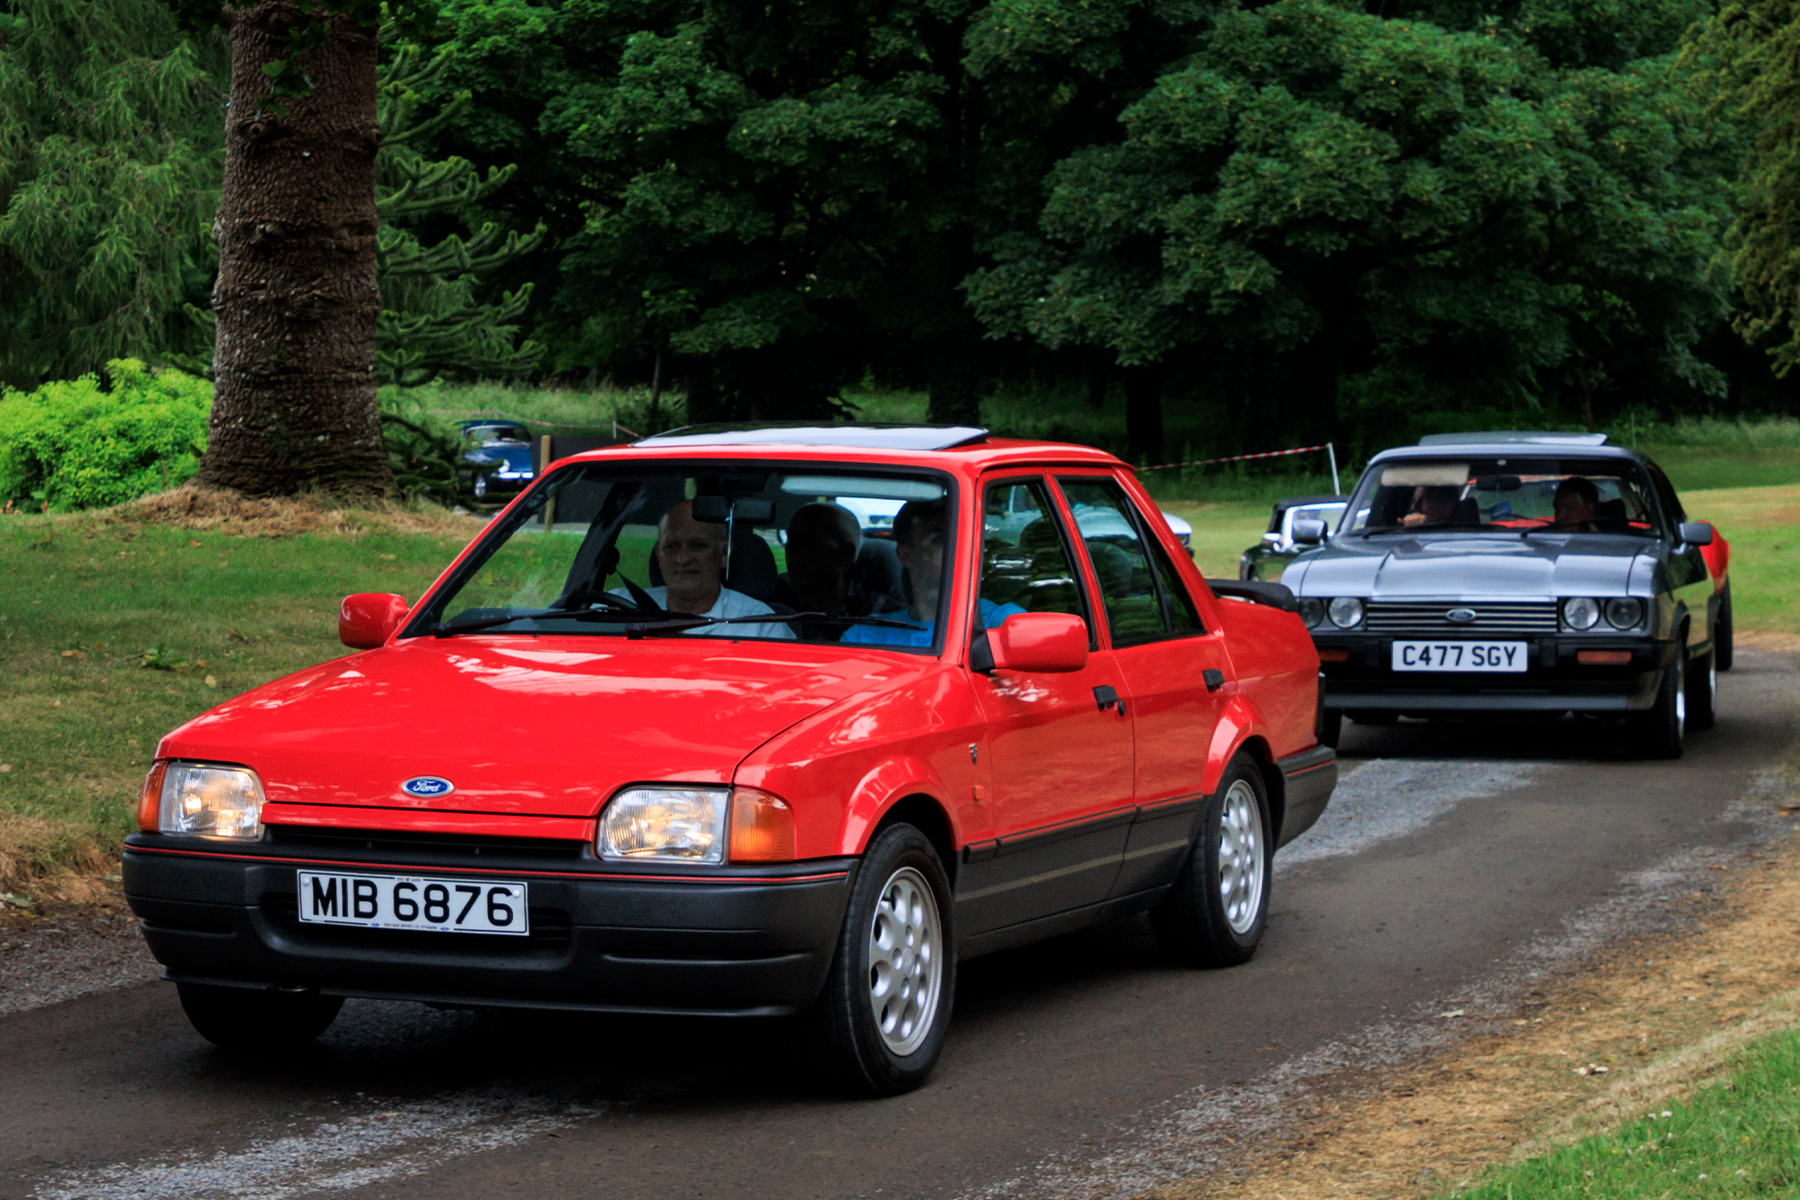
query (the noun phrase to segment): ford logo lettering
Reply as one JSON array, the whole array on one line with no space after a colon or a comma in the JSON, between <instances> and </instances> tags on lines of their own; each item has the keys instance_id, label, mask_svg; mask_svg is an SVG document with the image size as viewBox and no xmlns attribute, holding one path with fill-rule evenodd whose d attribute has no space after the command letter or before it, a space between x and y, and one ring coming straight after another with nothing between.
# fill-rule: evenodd
<instances>
[{"instance_id":1,"label":"ford logo lettering","mask_svg":"<svg viewBox=\"0 0 1800 1200\"><path fill-rule=\"evenodd\" d=\"M421 776L408 779L400 785L402 791L408 795L421 798L430 798L448 795L455 790L454 784L445 778L430 776Z\"/></svg>"},{"instance_id":2,"label":"ford logo lettering","mask_svg":"<svg viewBox=\"0 0 1800 1200\"><path fill-rule=\"evenodd\" d=\"M1445 615L1447 621L1458 624L1466 624L1474 622L1477 618L1477 613L1472 609L1464 607L1459 607L1447 611Z\"/></svg>"}]
</instances>

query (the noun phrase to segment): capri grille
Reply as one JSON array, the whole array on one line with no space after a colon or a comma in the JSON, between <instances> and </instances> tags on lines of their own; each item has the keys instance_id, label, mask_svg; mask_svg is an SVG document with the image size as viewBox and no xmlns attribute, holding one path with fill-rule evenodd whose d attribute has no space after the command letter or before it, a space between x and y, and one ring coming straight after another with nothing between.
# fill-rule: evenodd
<instances>
[{"instance_id":1,"label":"capri grille","mask_svg":"<svg viewBox=\"0 0 1800 1200\"><path fill-rule=\"evenodd\" d=\"M1366 606L1365 629L1371 633L1414 636L1479 638L1497 635L1529 635L1554 634L1559 630L1555 601L1506 602L1420 601L1416 602L1371 602ZM1448 615L1453 612L1473 612L1473 620L1452 621Z\"/></svg>"}]
</instances>

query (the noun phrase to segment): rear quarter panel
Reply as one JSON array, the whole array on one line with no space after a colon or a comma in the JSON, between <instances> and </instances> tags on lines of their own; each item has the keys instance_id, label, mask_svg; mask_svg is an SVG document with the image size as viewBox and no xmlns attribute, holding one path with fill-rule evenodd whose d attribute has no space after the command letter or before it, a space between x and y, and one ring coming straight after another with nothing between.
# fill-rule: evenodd
<instances>
[{"instance_id":1,"label":"rear quarter panel","mask_svg":"<svg viewBox=\"0 0 1800 1200\"><path fill-rule=\"evenodd\" d=\"M1280 759L1315 746L1315 715L1319 662L1315 647L1297 615L1265 605L1217 597L1214 606L1229 649L1240 695L1257 716L1273 756Z\"/></svg>"}]
</instances>

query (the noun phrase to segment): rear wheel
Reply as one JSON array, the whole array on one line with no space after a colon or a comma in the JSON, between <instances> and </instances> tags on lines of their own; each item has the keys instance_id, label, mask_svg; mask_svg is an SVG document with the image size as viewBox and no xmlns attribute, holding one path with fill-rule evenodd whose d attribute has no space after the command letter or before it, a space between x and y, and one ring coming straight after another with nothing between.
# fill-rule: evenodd
<instances>
[{"instance_id":1,"label":"rear wheel","mask_svg":"<svg viewBox=\"0 0 1800 1200\"><path fill-rule=\"evenodd\" d=\"M1716 695L1717 679L1716 650L1694 659L1687 667L1687 726L1693 730L1705 730L1714 727L1716 716Z\"/></svg>"},{"instance_id":2,"label":"rear wheel","mask_svg":"<svg viewBox=\"0 0 1800 1200\"><path fill-rule=\"evenodd\" d=\"M1634 715L1631 720L1631 730L1638 754L1643 757L1670 759L1678 758L1683 754L1687 711L1687 694L1685 674L1685 647L1678 645L1675 655L1664 671L1655 703L1649 711Z\"/></svg>"},{"instance_id":3,"label":"rear wheel","mask_svg":"<svg viewBox=\"0 0 1800 1200\"><path fill-rule=\"evenodd\" d=\"M1273 845L1264 780L1256 762L1244 753L1231 762L1219 789L1209 801L1203 827L1169 896L1151 913L1152 929L1161 948L1171 957L1188 965L1218 967L1241 964L1253 956L1266 927Z\"/></svg>"},{"instance_id":4,"label":"rear wheel","mask_svg":"<svg viewBox=\"0 0 1800 1200\"><path fill-rule=\"evenodd\" d=\"M1714 629L1714 659L1717 671L1728 671L1732 668L1734 653L1732 608L1730 583L1728 581L1723 589Z\"/></svg>"},{"instance_id":5,"label":"rear wheel","mask_svg":"<svg viewBox=\"0 0 1800 1200\"><path fill-rule=\"evenodd\" d=\"M176 984L181 1005L193 1028L205 1039L225 1049L291 1049L314 1041L332 1024L344 1004L343 998L316 994L228 987L181 982Z\"/></svg>"},{"instance_id":6,"label":"rear wheel","mask_svg":"<svg viewBox=\"0 0 1800 1200\"><path fill-rule=\"evenodd\" d=\"M878 833L865 854L847 909L825 990L809 1017L827 1066L840 1083L863 1095L893 1095L916 1088L926 1080L941 1050L950 1019L955 976L949 884L932 842L914 826L898 823Z\"/></svg>"}]
</instances>

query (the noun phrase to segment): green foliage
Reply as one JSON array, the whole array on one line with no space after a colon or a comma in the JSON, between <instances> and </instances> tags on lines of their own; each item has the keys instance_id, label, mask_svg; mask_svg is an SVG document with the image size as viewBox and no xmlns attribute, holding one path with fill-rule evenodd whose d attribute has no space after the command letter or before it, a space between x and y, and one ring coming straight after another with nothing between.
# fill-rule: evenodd
<instances>
[{"instance_id":1,"label":"green foliage","mask_svg":"<svg viewBox=\"0 0 1800 1200\"><path fill-rule=\"evenodd\" d=\"M409 498L428 498L449 506L457 503L456 461L461 449L452 425L425 407L417 393L410 394L391 387L378 392L383 440L399 492Z\"/></svg>"},{"instance_id":2,"label":"green foliage","mask_svg":"<svg viewBox=\"0 0 1800 1200\"><path fill-rule=\"evenodd\" d=\"M21 507L67 510L115 504L181 484L194 475L204 447L212 387L208 382L173 370L152 372L136 359L110 361L106 367L108 388L93 373L68 382L50 382L31 392L0 392L0 498Z\"/></svg>"},{"instance_id":3,"label":"green foliage","mask_svg":"<svg viewBox=\"0 0 1800 1200\"><path fill-rule=\"evenodd\" d=\"M197 349L202 337L183 314L183 303L206 295L214 256L207 231L217 202L223 160L224 46L217 33L185 41L159 0L0 0L0 331L0 383L21 387L97 369L108 359L131 355L152 360Z\"/></svg>"}]
</instances>

